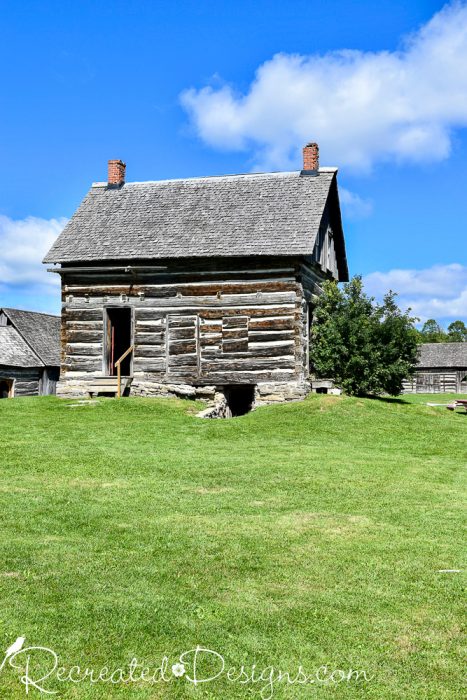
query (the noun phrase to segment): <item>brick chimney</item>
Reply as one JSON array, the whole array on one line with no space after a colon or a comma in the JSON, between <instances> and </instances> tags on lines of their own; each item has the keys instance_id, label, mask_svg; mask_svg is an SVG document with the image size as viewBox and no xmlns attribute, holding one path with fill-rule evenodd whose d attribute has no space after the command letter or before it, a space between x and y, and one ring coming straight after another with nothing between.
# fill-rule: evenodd
<instances>
[{"instance_id":1,"label":"brick chimney","mask_svg":"<svg viewBox=\"0 0 467 700\"><path fill-rule=\"evenodd\" d=\"M108 186L120 186L124 184L125 180L125 173L126 165L123 161L119 160L108 160Z\"/></svg>"},{"instance_id":2,"label":"brick chimney","mask_svg":"<svg viewBox=\"0 0 467 700\"><path fill-rule=\"evenodd\" d=\"M311 142L304 146L303 151L303 165L302 174L306 174L313 175L318 174L319 168L319 148L317 143Z\"/></svg>"}]
</instances>

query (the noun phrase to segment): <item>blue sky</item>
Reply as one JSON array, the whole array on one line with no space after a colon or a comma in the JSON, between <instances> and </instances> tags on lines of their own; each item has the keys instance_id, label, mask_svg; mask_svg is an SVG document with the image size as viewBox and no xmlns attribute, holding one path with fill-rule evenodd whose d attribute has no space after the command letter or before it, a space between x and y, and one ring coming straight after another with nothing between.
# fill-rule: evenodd
<instances>
[{"instance_id":1,"label":"blue sky","mask_svg":"<svg viewBox=\"0 0 467 700\"><path fill-rule=\"evenodd\" d=\"M106 179L106 160L119 157L127 162L127 180L139 180L276 169L300 169L300 149L307 139L320 142L322 165L338 165L350 270L365 275L368 290L379 296L389 286L400 292L402 305L410 304L421 318L434 316L444 321L467 317L466 223L467 219L467 6L462 3L417 2L271 1L84 2L25 2L1 2L0 79L0 304L59 312L59 296L54 275L45 273L39 261L93 181Z\"/></svg>"}]
</instances>

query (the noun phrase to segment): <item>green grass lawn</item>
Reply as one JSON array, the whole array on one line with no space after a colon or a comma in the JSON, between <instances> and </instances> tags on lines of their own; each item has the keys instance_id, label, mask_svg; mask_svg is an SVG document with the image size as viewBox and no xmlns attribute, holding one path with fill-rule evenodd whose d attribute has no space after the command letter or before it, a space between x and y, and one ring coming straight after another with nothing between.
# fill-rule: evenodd
<instances>
[{"instance_id":1,"label":"green grass lawn","mask_svg":"<svg viewBox=\"0 0 467 700\"><path fill-rule=\"evenodd\" d=\"M59 682L53 674L41 684L65 698L270 698L267 666L296 678L300 664L313 683L287 686L286 679L274 683L273 698L459 699L463 696L462 615L464 573L438 573L442 569L464 569L462 528L464 523L467 416L424 405L428 401L447 401L434 395L382 400L314 396L302 403L267 407L233 420L202 420L195 417L198 404L173 400L112 399L75 407L53 397L0 401L1 589L0 643L5 649L20 635L26 636L26 646L44 646L57 652L62 666L114 670L136 658L153 670L168 656L167 682L120 684ZM226 673L196 687L185 677L174 679L170 670L180 654L199 645L223 656L227 668L244 666L250 682L227 680ZM0 673L0 697L25 697L20 672L6 665ZM30 652L30 678L50 670L49 652ZM198 677L216 674L220 661L211 655L199 653ZM330 681L331 671L364 670L370 680ZM187 675L192 677L193 653L185 658ZM25 664L25 653L16 657L16 665ZM40 697L33 687L28 697Z\"/></svg>"}]
</instances>

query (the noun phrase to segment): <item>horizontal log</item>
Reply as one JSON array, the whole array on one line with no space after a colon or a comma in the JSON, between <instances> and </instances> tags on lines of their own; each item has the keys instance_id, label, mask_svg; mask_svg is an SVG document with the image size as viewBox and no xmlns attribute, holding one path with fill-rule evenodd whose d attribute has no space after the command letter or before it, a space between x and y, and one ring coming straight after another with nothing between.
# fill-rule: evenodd
<instances>
[{"instance_id":1,"label":"horizontal log","mask_svg":"<svg viewBox=\"0 0 467 700\"><path fill-rule=\"evenodd\" d=\"M261 342L257 342L249 341L249 350L252 352L263 349L266 351L281 350L288 352L293 353L297 343L296 339L293 337L285 340L275 341ZM300 343L298 345L300 348Z\"/></svg>"},{"instance_id":2,"label":"horizontal log","mask_svg":"<svg viewBox=\"0 0 467 700\"><path fill-rule=\"evenodd\" d=\"M182 341L169 341L169 355L187 354L196 352L197 345L196 341L191 341L186 340Z\"/></svg>"},{"instance_id":3,"label":"horizontal log","mask_svg":"<svg viewBox=\"0 0 467 700\"><path fill-rule=\"evenodd\" d=\"M228 311L229 316L248 316L250 326L252 328L253 318L285 316L290 316L295 314L295 307L289 304L278 307L272 306L253 306L237 308L230 308ZM200 309L199 314L200 318L207 319L221 319L226 317L222 309Z\"/></svg>"},{"instance_id":4,"label":"horizontal log","mask_svg":"<svg viewBox=\"0 0 467 700\"><path fill-rule=\"evenodd\" d=\"M37 380L42 369L36 368L29 368L13 367L4 365L0 365L0 376L5 378L16 379L20 379L26 381L33 381Z\"/></svg>"},{"instance_id":5,"label":"horizontal log","mask_svg":"<svg viewBox=\"0 0 467 700\"><path fill-rule=\"evenodd\" d=\"M196 326L197 320L196 316L192 314L188 315L181 313L180 315L176 315L170 314L168 317L168 321L169 329L171 330L175 328L193 328Z\"/></svg>"},{"instance_id":6,"label":"horizontal log","mask_svg":"<svg viewBox=\"0 0 467 700\"><path fill-rule=\"evenodd\" d=\"M68 305L66 312L65 320L74 322L79 321L96 321L98 320L103 321L103 308L90 308L92 307L84 308L74 308Z\"/></svg>"},{"instance_id":7,"label":"horizontal log","mask_svg":"<svg viewBox=\"0 0 467 700\"><path fill-rule=\"evenodd\" d=\"M218 293L223 294L251 294L275 292L300 292L300 285L293 280L273 279L260 279L253 281L246 279L242 281L234 281L188 282L177 282L165 285L163 281L159 284L99 284L75 285L70 284L66 285L65 295L71 295L77 297L81 297L87 294L91 296L114 296L119 298L121 294L134 297L160 297L169 298L177 295L186 296L214 296Z\"/></svg>"},{"instance_id":8,"label":"horizontal log","mask_svg":"<svg viewBox=\"0 0 467 700\"><path fill-rule=\"evenodd\" d=\"M200 346L202 347L213 346L218 345L222 343L222 336L223 335L219 334L217 335L205 336L201 336L200 339Z\"/></svg>"},{"instance_id":9,"label":"horizontal log","mask_svg":"<svg viewBox=\"0 0 467 700\"><path fill-rule=\"evenodd\" d=\"M299 286L295 281L279 280L258 280L253 282L247 280L240 282L214 282L207 284L177 285L177 291L183 296L210 296L219 293L223 295L269 293L274 292L299 292Z\"/></svg>"},{"instance_id":10,"label":"horizontal log","mask_svg":"<svg viewBox=\"0 0 467 700\"><path fill-rule=\"evenodd\" d=\"M272 317L268 316L267 318L250 318L249 323L249 331L258 330L294 330L296 322L295 316L288 316L285 318Z\"/></svg>"},{"instance_id":11,"label":"horizontal log","mask_svg":"<svg viewBox=\"0 0 467 700\"><path fill-rule=\"evenodd\" d=\"M263 331L249 331L248 337L250 342L268 342L275 341L290 340L294 338L294 331L292 330L278 331L272 330L267 330Z\"/></svg>"},{"instance_id":12,"label":"horizontal log","mask_svg":"<svg viewBox=\"0 0 467 700\"><path fill-rule=\"evenodd\" d=\"M194 338L196 331L196 327L194 323L187 327L174 327L170 321L169 334L169 340L191 340Z\"/></svg>"},{"instance_id":13,"label":"horizontal log","mask_svg":"<svg viewBox=\"0 0 467 700\"><path fill-rule=\"evenodd\" d=\"M165 325L166 321L166 312L158 309L149 309L141 307L135 306L134 309L134 317L136 325L149 323L154 325L161 324Z\"/></svg>"},{"instance_id":14,"label":"horizontal log","mask_svg":"<svg viewBox=\"0 0 467 700\"><path fill-rule=\"evenodd\" d=\"M135 334L135 345L158 345L165 344L165 337L166 335L165 331L153 332L149 332L137 331Z\"/></svg>"},{"instance_id":15,"label":"horizontal log","mask_svg":"<svg viewBox=\"0 0 467 700\"><path fill-rule=\"evenodd\" d=\"M127 297L124 302L118 297L106 297L89 294L89 298L76 296L68 304L68 308L101 308L114 304L118 306L126 305L141 308L173 309L194 307L200 309L206 307L225 308L236 307L240 305L259 304L295 304L298 298L296 292L270 292L272 293L250 294L221 295L219 299L217 295L209 296L173 296L168 298L164 297Z\"/></svg>"},{"instance_id":16,"label":"horizontal log","mask_svg":"<svg viewBox=\"0 0 467 700\"><path fill-rule=\"evenodd\" d=\"M68 355L64 364L63 365L65 371L84 371L89 372L98 371L102 370L102 358L88 359L90 358L79 356L72 356Z\"/></svg>"},{"instance_id":17,"label":"horizontal log","mask_svg":"<svg viewBox=\"0 0 467 700\"><path fill-rule=\"evenodd\" d=\"M72 330L67 327L67 338L69 343L77 343L81 344L92 343L102 343L104 334L103 329L91 331L83 330Z\"/></svg>"},{"instance_id":18,"label":"horizontal log","mask_svg":"<svg viewBox=\"0 0 467 700\"><path fill-rule=\"evenodd\" d=\"M75 356L79 356L85 358L91 358L95 356L103 357L102 356L103 351L102 344L98 344L94 345L90 344L67 344L66 349L66 357Z\"/></svg>"},{"instance_id":19,"label":"horizontal log","mask_svg":"<svg viewBox=\"0 0 467 700\"><path fill-rule=\"evenodd\" d=\"M88 332L102 331L104 327L103 317L96 321L79 321L65 320L62 324L68 332L77 331L90 331Z\"/></svg>"},{"instance_id":20,"label":"horizontal log","mask_svg":"<svg viewBox=\"0 0 467 700\"><path fill-rule=\"evenodd\" d=\"M135 347L134 356L136 358L148 357L151 358L159 358L161 357L165 359L166 352L165 351L165 345L139 345Z\"/></svg>"},{"instance_id":21,"label":"horizontal log","mask_svg":"<svg viewBox=\"0 0 467 700\"><path fill-rule=\"evenodd\" d=\"M247 329L248 325L248 316L227 316L223 318L222 323L223 330L228 329Z\"/></svg>"},{"instance_id":22,"label":"horizontal log","mask_svg":"<svg viewBox=\"0 0 467 700\"><path fill-rule=\"evenodd\" d=\"M237 275L239 280L255 278L264 280L269 276L273 279L282 278L289 275L292 281L300 265L300 260L289 261L281 257L276 258L268 257L267 262L263 257L226 258L222 259L216 257L200 258L161 259L156 262L157 269L151 269L147 266L143 269L135 262L134 267L134 275L130 272L111 270L107 271L102 269L90 270L67 270L66 266L62 267L60 271L69 291L78 285L88 284L88 280L93 284L113 285L118 284L126 286L133 284L158 284L171 283L174 279L192 281L199 279L212 280L218 278L223 281Z\"/></svg>"},{"instance_id":23,"label":"horizontal log","mask_svg":"<svg viewBox=\"0 0 467 700\"><path fill-rule=\"evenodd\" d=\"M295 348L293 343L287 344L287 346L260 346L252 348L248 345L237 349L232 348L230 344L223 343L222 348L222 356L226 359L247 359L275 357L282 357L286 356L296 360Z\"/></svg>"},{"instance_id":24,"label":"horizontal log","mask_svg":"<svg viewBox=\"0 0 467 700\"><path fill-rule=\"evenodd\" d=\"M210 372L233 371L254 371L264 369L277 369L286 368L295 369L294 358L290 356L286 357L264 358L254 358L250 357L243 359L224 359L223 355L222 357L217 358L212 362L201 359L201 370L203 373Z\"/></svg>"},{"instance_id":25,"label":"horizontal log","mask_svg":"<svg viewBox=\"0 0 467 700\"><path fill-rule=\"evenodd\" d=\"M23 381L19 379L16 379L14 385L13 392L13 396L17 397L22 396L33 396L38 395L39 387L39 382L37 381L27 382L29 381Z\"/></svg>"},{"instance_id":26,"label":"horizontal log","mask_svg":"<svg viewBox=\"0 0 467 700\"><path fill-rule=\"evenodd\" d=\"M222 320L217 321L209 322L204 321L204 319L200 319L200 333L203 334L222 332Z\"/></svg>"},{"instance_id":27,"label":"horizontal log","mask_svg":"<svg viewBox=\"0 0 467 700\"><path fill-rule=\"evenodd\" d=\"M218 308L207 309L205 308L196 309L198 308L166 309L164 312L159 309L135 308L135 318L137 322L146 322L164 318L167 312L170 316L170 324L183 326L188 311L194 325L197 313L200 319L201 324L207 321L211 323L216 320L221 322L227 315L224 309ZM244 316L251 317L249 323L251 328L253 322L252 318L257 318L264 317L269 318L289 316L292 317L300 313L296 306L292 304L288 304L277 307L266 305L240 307L228 309L228 316Z\"/></svg>"},{"instance_id":28,"label":"horizontal log","mask_svg":"<svg viewBox=\"0 0 467 700\"><path fill-rule=\"evenodd\" d=\"M168 371L171 371L175 368L187 367L192 368L197 366L198 362L198 358L196 354L186 354L182 355L170 355L168 359Z\"/></svg>"},{"instance_id":29,"label":"horizontal log","mask_svg":"<svg viewBox=\"0 0 467 700\"><path fill-rule=\"evenodd\" d=\"M136 330L140 330L146 332L150 332L162 330L165 330L167 322L166 316L158 313L155 314L155 318L148 318L142 319L138 317L137 309L135 312L135 326Z\"/></svg>"},{"instance_id":30,"label":"horizontal log","mask_svg":"<svg viewBox=\"0 0 467 700\"><path fill-rule=\"evenodd\" d=\"M293 380L297 376L294 370L289 370L285 369L280 371L274 370L238 371L213 371L205 376L203 374L196 380L200 383L207 383L216 385L241 383L248 384L256 384L262 382L285 382Z\"/></svg>"},{"instance_id":31,"label":"horizontal log","mask_svg":"<svg viewBox=\"0 0 467 700\"><path fill-rule=\"evenodd\" d=\"M136 371L148 373L153 372L165 372L166 366L166 362L165 358L155 358L135 357L133 361L133 371L136 372Z\"/></svg>"},{"instance_id":32,"label":"horizontal log","mask_svg":"<svg viewBox=\"0 0 467 700\"><path fill-rule=\"evenodd\" d=\"M187 367L185 368L179 368L172 370L168 371L165 376L165 380L173 384L178 382L186 384L190 384L197 385L200 383L200 378L197 373L196 368ZM210 382L206 382L207 384L212 383Z\"/></svg>"},{"instance_id":33,"label":"horizontal log","mask_svg":"<svg viewBox=\"0 0 467 700\"><path fill-rule=\"evenodd\" d=\"M248 351L248 339L247 338L243 339L239 339L235 340L223 339L222 344L222 349L223 353L243 353Z\"/></svg>"},{"instance_id":34,"label":"horizontal log","mask_svg":"<svg viewBox=\"0 0 467 700\"><path fill-rule=\"evenodd\" d=\"M232 340L237 339L248 340L248 331L246 325L244 328L238 329L232 329L224 328L222 335L222 338L226 340Z\"/></svg>"}]
</instances>

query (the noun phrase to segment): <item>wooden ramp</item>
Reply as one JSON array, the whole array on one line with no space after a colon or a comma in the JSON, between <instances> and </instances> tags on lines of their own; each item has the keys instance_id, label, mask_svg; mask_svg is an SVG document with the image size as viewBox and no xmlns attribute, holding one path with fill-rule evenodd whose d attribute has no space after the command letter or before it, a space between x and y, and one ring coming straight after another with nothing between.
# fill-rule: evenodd
<instances>
[{"instance_id":1,"label":"wooden ramp","mask_svg":"<svg viewBox=\"0 0 467 700\"><path fill-rule=\"evenodd\" d=\"M106 376L104 377L95 377L88 385L88 392L90 396L102 394L117 396L118 394L118 376ZM129 376L121 376L121 395L124 396L126 391L132 383L133 377Z\"/></svg>"}]
</instances>

